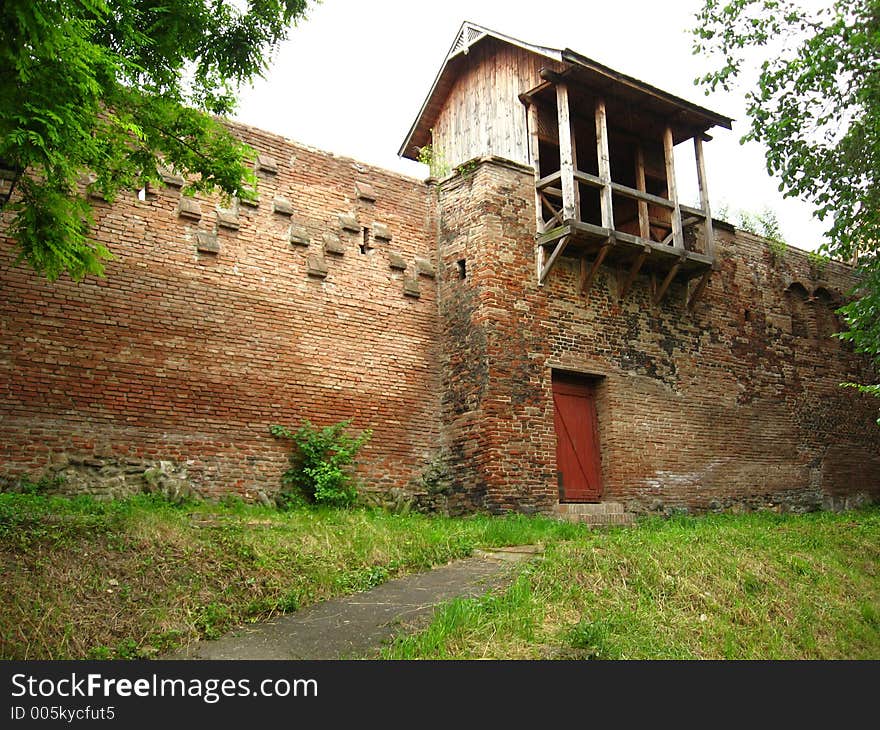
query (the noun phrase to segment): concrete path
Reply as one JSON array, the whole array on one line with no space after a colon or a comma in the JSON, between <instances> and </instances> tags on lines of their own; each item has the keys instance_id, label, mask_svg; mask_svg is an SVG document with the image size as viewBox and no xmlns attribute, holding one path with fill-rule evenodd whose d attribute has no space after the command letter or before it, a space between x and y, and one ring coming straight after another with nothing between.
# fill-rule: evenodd
<instances>
[{"instance_id":1,"label":"concrete path","mask_svg":"<svg viewBox=\"0 0 880 730\"><path fill-rule=\"evenodd\" d=\"M470 557L425 572L391 580L369 591L335 599L259 624L245 626L215 641L200 641L164 659L264 659L309 660L367 658L376 656L381 647L399 634L412 632L428 624L438 604L456 597L475 597L506 586L512 578L515 565L542 553L541 546L519 546L477 551Z\"/></svg>"}]
</instances>

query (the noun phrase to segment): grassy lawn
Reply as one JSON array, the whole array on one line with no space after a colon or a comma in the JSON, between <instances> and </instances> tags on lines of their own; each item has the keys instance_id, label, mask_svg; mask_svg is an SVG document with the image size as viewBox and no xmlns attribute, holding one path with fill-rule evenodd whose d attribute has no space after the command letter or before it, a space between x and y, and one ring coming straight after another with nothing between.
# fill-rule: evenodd
<instances>
[{"instance_id":1,"label":"grassy lawn","mask_svg":"<svg viewBox=\"0 0 880 730\"><path fill-rule=\"evenodd\" d=\"M0 495L0 659L128 658L150 657L204 637L215 638L237 624L265 619L333 596L367 589L391 577L463 557L476 548L587 537L585 529L547 519L521 517L452 519L361 510L303 510L288 513L256 506L204 504L177 506L147 496L114 502L4 493Z\"/></svg>"},{"instance_id":2,"label":"grassy lawn","mask_svg":"<svg viewBox=\"0 0 880 730\"><path fill-rule=\"evenodd\" d=\"M114 502L0 493L0 659L151 657L203 637L215 638L239 623L262 620L333 596L367 589L389 578L465 556L475 548L541 542L548 546L544 558L525 566L506 593L446 604L426 631L400 639L385 651L386 658L775 658L880 658L880 510L788 516L764 513L641 521L635 528L596 531L539 517L475 517L456 519L360 510L304 510L283 512L257 506L204 504L177 506L147 496Z\"/></svg>"},{"instance_id":3,"label":"grassy lawn","mask_svg":"<svg viewBox=\"0 0 880 730\"><path fill-rule=\"evenodd\" d=\"M455 600L442 608L426 631L399 640L383 654L387 658L612 659L880 659L880 508L863 511L786 516L763 513L643 521L635 528L593 533L549 546L544 560L528 566L505 594L472 600Z\"/></svg>"}]
</instances>

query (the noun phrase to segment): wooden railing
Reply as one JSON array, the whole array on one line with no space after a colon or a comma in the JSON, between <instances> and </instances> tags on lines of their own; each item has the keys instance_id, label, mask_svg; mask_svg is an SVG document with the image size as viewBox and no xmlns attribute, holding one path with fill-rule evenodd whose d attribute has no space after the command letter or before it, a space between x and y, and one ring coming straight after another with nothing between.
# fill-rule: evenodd
<instances>
[{"instance_id":1,"label":"wooden railing","mask_svg":"<svg viewBox=\"0 0 880 730\"><path fill-rule=\"evenodd\" d=\"M705 222L706 253L714 257L714 239L706 183L705 167L701 135L693 136L700 198L700 209L686 209L678 203L673 151L674 141L671 125L666 124L663 130L663 143L667 198L647 193L642 145L636 144L636 189L612 181L605 100L596 98L594 111L598 176L578 170L577 152L572 126L568 81L563 75L543 69L541 76L555 86L556 93L559 149L559 170L547 176L541 176L538 129L538 108L533 99L527 99L528 113L530 154L535 171L538 233L543 233L555 220L559 226L565 221L581 221L579 183L599 190L601 227L614 231L612 196L616 194L635 200L638 204L639 236L650 241L648 204L656 205L670 211L671 245L678 249L685 249L683 233L685 222L692 225L694 216ZM542 213L544 205L553 213L549 221L544 220ZM691 216L683 221L682 212Z\"/></svg>"},{"instance_id":2,"label":"wooden railing","mask_svg":"<svg viewBox=\"0 0 880 730\"><path fill-rule=\"evenodd\" d=\"M674 203L666 198L611 181L608 184L613 195L618 195L637 201L641 205L651 204L673 212L677 209L682 231L707 220L707 213L701 209ZM563 225L563 206L554 204L563 201L563 191L561 187L561 170L536 180L536 187L540 202L552 212L549 219L543 219L543 212L539 211L541 218L540 233L545 232L552 224ZM647 217L647 211L639 210L640 237L650 240L649 225L661 225L670 229L669 235L658 243L674 246L674 231L671 216L669 221ZM606 185L598 176L578 170L573 170L574 181L596 189L601 189ZM682 240L681 248L687 248L686 240ZM711 231L711 217L707 223ZM707 255L711 245L707 242Z\"/></svg>"},{"instance_id":3,"label":"wooden railing","mask_svg":"<svg viewBox=\"0 0 880 730\"><path fill-rule=\"evenodd\" d=\"M587 293L597 272L616 244L625 247L631 264L621 291L621 298L625 296L649 255L668 262L668 270L653 299L658 303L680 270L702 277L689 298L687 306L692 307L703 291L716 264L714 235L708 196L701 133L693 136L700 198L700 209L679 205L675 177L672 127L667 123L663 128L663 152L667 198L647 192L644 151L637 139L634 143L636 189L612 180L605 101L600 97L594 101L597 176L578 169L576 145L569 102L568 79L562 74L544 69L540 76L555 87L559 146L559 170L542 176L539 133L539 111L534 96L524 97L528 113L529 149L535 175L535 197L537 230L536 265L538 284L542 285L571 240L584 236L593 240L591 265L581 256L581 292ZM637 202L638 236L615 227L613 202L614 194ZM581 219L580 185L595 189L599 192L600 225ZM704 252L687 251L684 230L701 223L703 227ZM660 241L653 240L650 229L659 222L670 232ZM650 217L649 205L668 211L669 219L660 221ZM545 219L544 210L550 211L550 219Z\"/></svg>"}]
</instances>

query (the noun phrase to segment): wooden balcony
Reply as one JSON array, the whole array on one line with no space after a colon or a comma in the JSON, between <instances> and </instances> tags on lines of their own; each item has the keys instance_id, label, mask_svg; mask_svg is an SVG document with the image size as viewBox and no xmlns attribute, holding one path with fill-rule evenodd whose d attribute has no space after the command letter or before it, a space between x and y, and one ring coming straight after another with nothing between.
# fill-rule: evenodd
<instances>
[{"instance_id":1,"label":"wooden balcony","mask_svg":"<svg viewBox=\"0 0 880 730\"><path fill-rule=\"evenodd\" d=\"M636 134L615 129L614 159L627 159L623 172L627 185L612 179L605 100L591 91L590 104L596 132L585 127L583 115L579 118L575 135L569 104L569 80L559 73L542 72L545 83L521 97L528 108L531 158L535 169L538 283L543 285L561 255L576 256L581 260L581 291L587 294L601 265L612 265L622 272L618 295L622 300L630 291L639 273L650 273L659 284L653 287L654 302L660 302L674 280L700 279L689 295L688 306L692 307L702 293L716 265L711 213L709 206L702 144L704 132L684 133L667 122ZM677 196L673 154L674 139L693 138L701 208L680 205ZM541 176L541 144L547 145L546 139L539 139L539 127L547 128L545 113L555 101L558 130L558 169ZM579 170L576 137L597 151L589 163L599 174ZM555 146L550 164L557 168ZM652 154L650 165L646 165L646 150ZM692 244L699 238L701 251Z\"/></svg>"},{"instance_id":2,"label":"wooden balcony","mask_svg":"<svg viewBox=\"0 0 880 730\"><path fill-rule=\"evenodd\" d=\"M537 235L539 271L539 283L543 283L560 255L574 255L581 260L581 292L588 293L599 266L612 265L625 272L619 292L621 300L627 295L639 273L650 274L661 282L654 292L654 300L659 303L675 278L687 280L701 277L688 302L690 308L702 293L715 263L714 256L710 253L688 249L686 232L692 228L703 228L701 237L705 246L708 242L707 230L711 233L711 219L700 209L679 205L678 212L682 233L680 246L675 245L673 203L667 199L611 182L612 193L669 211L668 219L648 216L644 210L640 211L640 235L573 219L564 219L561 206L562 192L560 187L561 171L537 180L536 188L542 207L551 211L550 219L543 222L543 232ZM602 183L598 177L579 171L574 171L574 179L582 184L601 189ZM655 241L652 235L667 231L665 237Z\"/></svg>"}]
</instances>

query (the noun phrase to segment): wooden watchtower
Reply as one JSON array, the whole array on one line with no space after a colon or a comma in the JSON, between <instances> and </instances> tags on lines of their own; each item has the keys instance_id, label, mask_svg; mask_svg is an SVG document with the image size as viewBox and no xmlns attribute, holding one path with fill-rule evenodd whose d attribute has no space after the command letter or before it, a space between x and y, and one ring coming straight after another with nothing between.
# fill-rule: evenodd
<instances>
[{"instance_id":1,"label":"wooden watchtower","mask_svg":"<svg viewBox=\"0 0 880 730\"><path fill-rule=\"evenodd\" d=\"M581 263L580 288L587 293L601 264L613 265L623 272L619 296L625 297L640 272L650 272L656 282L653 297L659 303L675 278L698 279L687 303L691 307L704 289L713 269L717 266L703 152L708 130L716 125L730 129L732 120L613 70L570 49L559 50L528 44L466 21L461 28L398 154L416 160L420 148L431 144L433 154L452 169L472 159L487 156L500 157L534 167L536 218L536 276L542 285L560 256L577 256ZM700 196L699 207L684 206L678 199L673 151L675 144L693 142Z\"/></svg>"}]
</instances>

